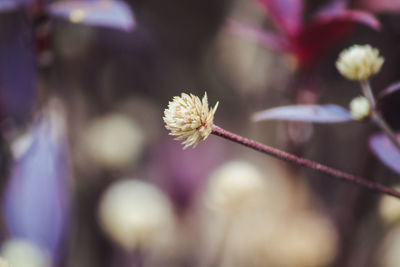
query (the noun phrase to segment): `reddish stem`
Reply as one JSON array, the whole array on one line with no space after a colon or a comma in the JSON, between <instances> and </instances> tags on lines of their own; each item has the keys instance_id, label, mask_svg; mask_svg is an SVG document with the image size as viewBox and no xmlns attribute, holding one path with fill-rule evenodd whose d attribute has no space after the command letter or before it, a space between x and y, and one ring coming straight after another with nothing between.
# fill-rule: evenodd
<instances>
[{"instance_id":1,"label":"reddish stem","mask_svg":"<svg viewBox=\"0 0 400 267\"><path fill-rule=\"evenodd\" d=\"M260 143L246 138L233 133L223 129L213 124L212 132L213 134L224 138L261 152L269 155L295 164L299 166L310 168L333 177L339 179L349 182L368 189L372 191L389 195L400 199L400 192L390 188L367 180L363 178L352 175L329 167L310 160L299 157L283 151Z\"/></svg>"}]
</instances>

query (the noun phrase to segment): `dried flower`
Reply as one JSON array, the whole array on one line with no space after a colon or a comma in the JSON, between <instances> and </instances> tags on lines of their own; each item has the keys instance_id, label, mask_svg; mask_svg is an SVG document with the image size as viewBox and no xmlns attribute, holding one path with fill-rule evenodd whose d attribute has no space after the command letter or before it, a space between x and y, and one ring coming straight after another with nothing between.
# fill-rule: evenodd
<instances>
[{"instance_id":1,"label":"dried flower","mask_svg":"<svg viewBox=\"0 0 400 267\"><path fill-rule=\"evenodd\" d=\"M366 97L362 96L359 96L355 98L350 102L350 110L351 114L354 119L359 120L363 119L369 115L370 113L371 106L370 103Z\"/></svg>"},{"instance_id":2,"label":"dried flower","mask_svg":"<svg viewBox=\"0 0 400 267\"><path fill-rule=\"evenodd\" d=\"M368 45L354 45L349 48L341 52L337 61L336 66L338 70L342 75L348 79L353 80L358 80L360 81L368 79L371 75L376 74L381 68L384 62L384 58L379 56L379 50Z\"/></svg>"},{"instance_id":3,"label":"dried flower","mask_svg":"<svg viewBox=\"0 0 400 267\"><path fill-rule=\"evenodd\" d=\"M161 191L151 184L135 180L123 180L115 183L106 191L101 200L99 208L99 218L100 224L105 233L115 242L127 250L133 250L139 248L147 248L157 245L173 225L173 217L171 204Z\"/></svg>"},{"instance_id":4,"label":"dried flower","mask_svg":"<svg viewBox=\"0 0 400 267\"><path fill-rule=\"evenodd\" d=\"M176 96L170 101L167 110L165 108L163 120L164 120L166 129L170 130L170 135L177 136L174 140L182 140L187 139L181 144L185 144L184 149L192 145L196 147L199 142L206 139L208 137L212 130L213 121L215 112L218 106L218 101L213 108L209 108L206 92L202 100L198 97L192 94L188 95L189 94L182 93L180 97Z\"/></svg>"}]
</instances>

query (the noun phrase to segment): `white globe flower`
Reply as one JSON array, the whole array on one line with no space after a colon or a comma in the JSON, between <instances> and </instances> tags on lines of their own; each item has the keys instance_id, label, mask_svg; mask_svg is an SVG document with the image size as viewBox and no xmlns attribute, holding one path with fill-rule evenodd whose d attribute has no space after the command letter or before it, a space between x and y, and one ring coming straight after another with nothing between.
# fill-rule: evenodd
<instances>
[{"instance_id":1,"label":"white globe flower","mask_svg":"<svg viewBox=\"0 0 400 267\"><path fill-rule=\"evenodd\" d=\"M400 220L400 200L391 196L383 195L380 201L379 208L379 213L381 217L385 222L389 224ZM400 190L400 185L398 185L393 188L396 190Z\"/></svg>"},{"instance_id":2,"label":"white globe flower","mask_svg":"<svg viewBox=\"0 0 400 267\"><path fill-rule=\"evenodd\" d=\"M400 252L399 254L400 248L400 227L397 227L393 229L387 234L380 251L381 252L380 257L380 267L396 267L400 266Z\"/></svg>"},{"instance_id":3,"label":"white globe flower","mask_svg":"<svg viewBox=\"0 0 400 267\"><path fill-rule=\"evenodd\" d=\"M173 219L172 209L169 201L154 185L136 180L124 180L117 182L110 186L103 196L99 206L99 218L100 224L106 234L116 243L128 250L133 250L137 248L145 248L153 245L164 236L165 232L172 227Z\"/></svg>"},{"instance_id":4,"label":"white globe flower","mask_svg":"<svg viewBox=\"0 0 400 267\"><path fill-rule=\"evenodd\" d=\"M361 96L354 98L350 103L350 110L351 114L354 119L359 120L363 119L368 116L369 116L371 110L371 106L370 103L367 98L363 96Z\"/></svg>"},{"instance_id":5,"label":"white globe flower","mask_svg":"<svg viewBox=\"0 0 400 267\"><path fill-rule=\"evenodd\" d=\"M142 130L132 119L125 115L117 113L113 114L110 114L104 117L96 119L89 124L88 128L84 131L85 135L84 142L86 152L92 160L108 168L121 168L126 167L134 163L139 156L143 148L145 140L145 136Z\"/></svg>"},{"instance_id":6,"label":"white globe flower","mask_svg":"<svg viewBox=\"0 0 400 267\"><path fill-rule=\"evenodd\" d=\"M336 253L337 245L337 234L334 228L330 222L322 216L317 213L311 212L302 212L292 217L288 217L272 235L270 239L266 241L265 250L270 260L275 263L274 266L291 267L305 267L324 266L330 263L333 259Z\"/></svg>"},{"instance_id":7,"label":"white globe flower","mask_svg":"<svg viewBox=\"0 0 400 267\"><path fill-rule=\"evenodd\" d=\"M259 199L260 193L264 193L265 184L263 174L254 166L244 161L233 161L223 165L211 174L207 191L205 196L207 205L212 209L217 211L230 213L239 211L250 207Z\"/></svg>"},{"instance_id":8,"label":"white globe flower","mask_svg":"<svg viewBox=\"0 0 400 267\"><path fill-rule=\"evenodd\" d=\"M357 80L362 81L368 79L370 76L379 72L384 62L384 58L379 56L379 50L369 45L354 45L349 48L341 52L337 61L336 66L338 70L342 75L348 79L353 80Z\"/></svg>"},{"instance_id":9,"label":"white globe flower","mask_svg":"<svg viewBox=\"0 0 400 267\"><path fill-rule=\"evenodd\" d=\"M165 108L163 120L164 120L166 129L170 130L170 135L177 136L174 140L182 140L187 139L181 144L185 144L184 149L192 145L196 147L199 142L206 139L212 131L213 121L215 112L218 106L218 101L213 108L209 108L208 103L207 94L205 93L202 100L195 95L182 93L180 97L176 96L170 101L167 110Z\"/></svg>"}]
</instances>

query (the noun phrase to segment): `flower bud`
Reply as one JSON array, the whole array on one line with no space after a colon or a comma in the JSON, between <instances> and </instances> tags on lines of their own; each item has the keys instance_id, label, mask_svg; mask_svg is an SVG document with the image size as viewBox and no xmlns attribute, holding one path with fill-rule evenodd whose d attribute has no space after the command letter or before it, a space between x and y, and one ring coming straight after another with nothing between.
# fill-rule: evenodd
<instances>
[{"instance_id":1,"label":"flower bud","mask_svg":"<svg viewBox=\"0 0 400 267\"><path fill-rule=\"evenodd\" d=\"M366 97L362 96L359 96L355 98L350 102L350 110L351 114L354 119L359 120L363 119L369 115L370 113L371 106L370 103Z\"/></svg>"}]
</instances>

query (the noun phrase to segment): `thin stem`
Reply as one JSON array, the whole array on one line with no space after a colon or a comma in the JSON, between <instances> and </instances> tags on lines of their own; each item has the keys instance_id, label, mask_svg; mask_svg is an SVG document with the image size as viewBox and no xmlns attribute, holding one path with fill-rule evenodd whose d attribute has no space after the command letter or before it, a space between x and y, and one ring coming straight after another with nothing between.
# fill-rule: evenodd
<instances>
[{"instance_id":1,"label":"thin stem","mask_svg":"<svg viewBox=\"0 0 400 267\"><path fill-rule=\"evenodd\" d=\"M377 125L386 135L391 141L396 148L400 151L400 144L396 137L396 136L394 132L383 118L377 109L376 104L376 102L373 94L371 88L370 84L368 80L363 80L365 81L361 81L361 85L362 91L364 95L368 100L370 102L371 108L371 116L373 120Z\"/></svg>"},{"instance_id":2,"label":"thin stem","mask_svg":"<svg viewBox=\"0 0 400 267\"><path fill-rule=\"evenodd\" d=\"M373 120L382 130L391 141L396 148L400 151L400 144L397 139L395 134L390 127L382 117L379 112L375 110L374 112L373 110L371 115Z\"/></svg>"},{"instance_id":3,"label":"thin stem","mask_svg":"<svg viewBox=\"0 0 400 267\"><path fill-rule=\"evenodd\" d=\"M247 138L238 135L223 129L213 124L212 132L213 134L224 138L261 152L282 160L304 167L312 169L328 175L332 177L346 181L368 189L375 192L390 195L400 199L400 192L390 188L367 180L363 178L352 175L329 167L310 160L299 157L294 155L272 147L268 146Z\"/></svg>"},{"instance_id":4,"label":"thin stem","mask_svg":"<svg viewBox=\"0 0 400 267\"><path fill-rule=\"evenodd\" d=\"M361 81L361 85L362 91L365 97L369 100L371 107L372 110L375 110L376 108L376 102L373 94L371 88L370 84L368 80L363 80L365 81Z\"/></svg>"}]
</instances>

